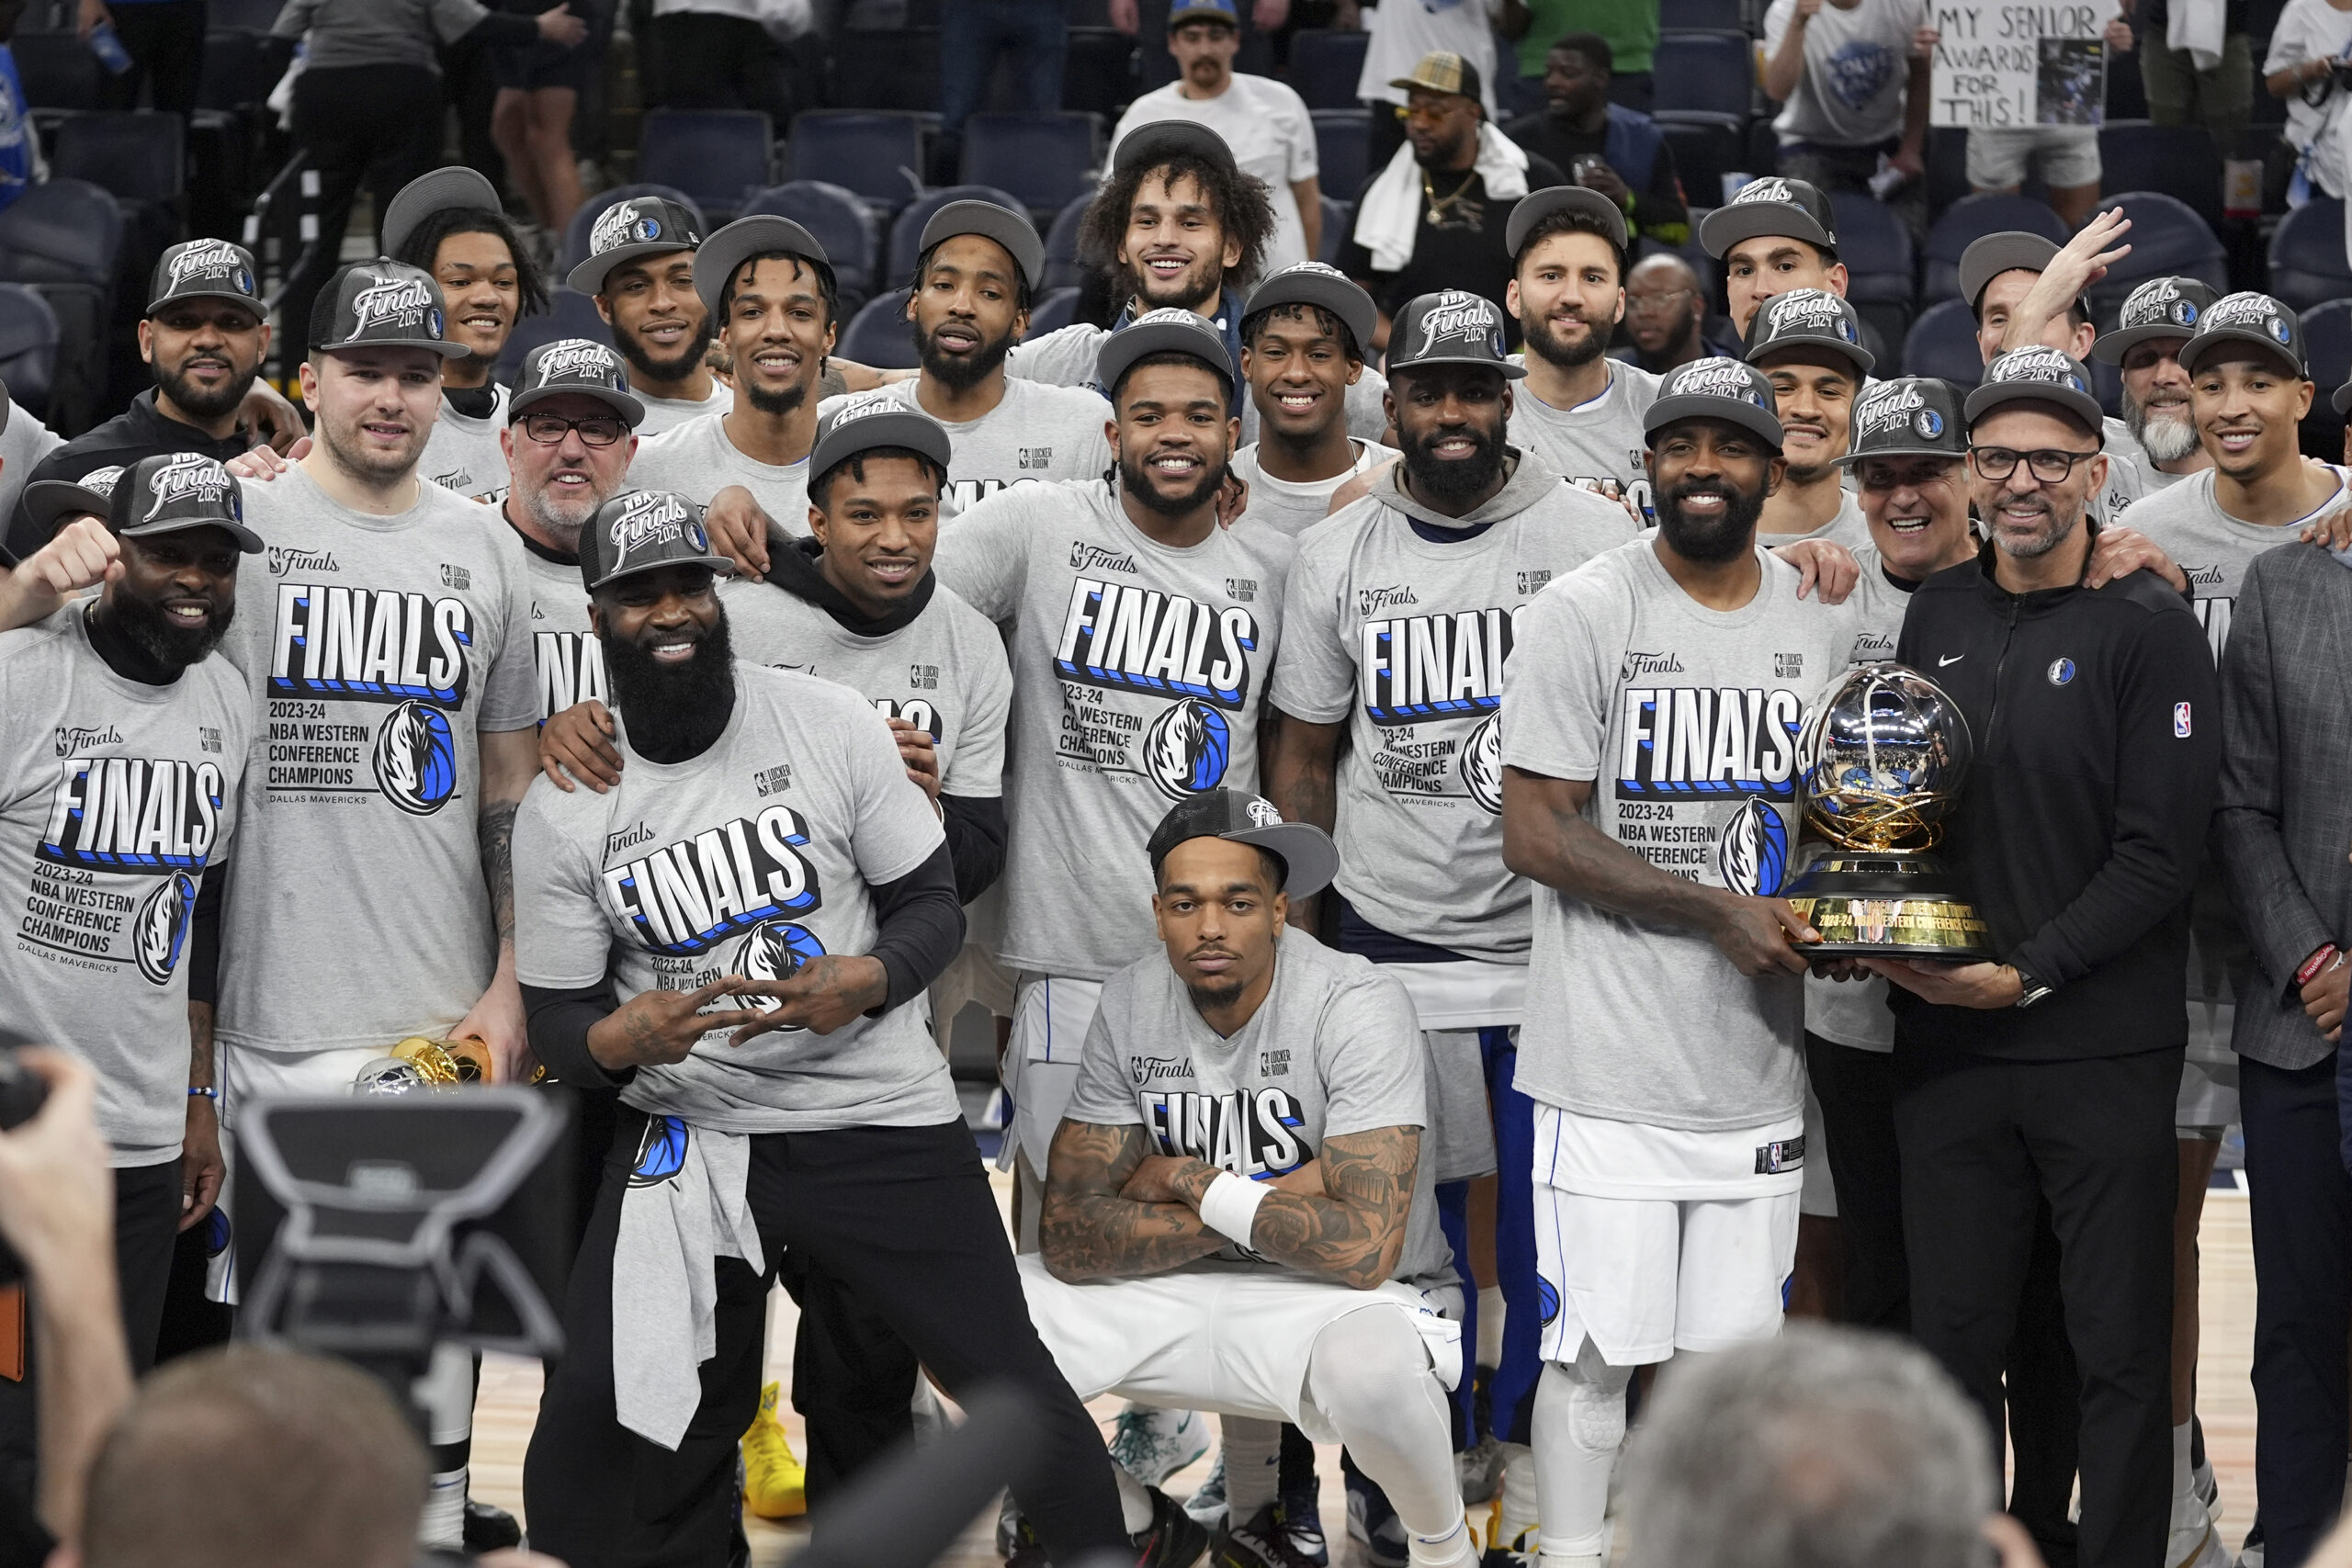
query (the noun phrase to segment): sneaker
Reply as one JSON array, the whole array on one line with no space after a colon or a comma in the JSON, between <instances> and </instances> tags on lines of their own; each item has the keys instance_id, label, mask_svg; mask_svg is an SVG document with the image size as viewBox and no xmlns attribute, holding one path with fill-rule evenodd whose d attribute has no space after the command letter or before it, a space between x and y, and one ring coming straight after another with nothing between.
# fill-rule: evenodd
<instances>
[{"instance_id":1,"label":"sneaker","mask_svg":"<svg viewBox=\"0 0 2352 1568\"><path fill-rule=\"evenodd\" d=\"M1315 1568L1329 1568L1329 1556L1319 1512L1318 1487L1311 1479L1306 1484L1280 1495L1279 1506L1283 1528L1297 1558Z\"/></svg>"},{"instance_id":2,"label":"sneaker","mask_svg":"<svg viewBox=\"0 0 2352 1568\"><path fill-rule=\"evenodd\" d=\"M462 1540L466 1553L476 1554L515 1549L522 1543L522 1529L512 1514L494 1506L469 1499L463 1507Z\"/></svg>"},{"instance_id":3,"label":"sneaker","mask_svg":"<svg viewBox=\"0 0 2352 1568\"><path fill-rule=\"evenodd\" d=\"M1506 1459L1503 1444L1490 1432L1474 1447L1455 1455L1457 1476L1464 1502L1473 1506L1492 1500L1499 1485Z\"/></svg>"},{"instance_id":4,"label":"sneaker","mask_svg":"<svg viewBox=\"0 0 2352 1568\"><path fill-rule=\"evenodd\" d=\"M1408 1533L1383 1493L1367 1479L1351 1471L1345 1477L1348 1503L1348 1530L1351 1538L1364 1545L1363 1558L1371 1568L1407 1568L1408 1553Z\"/></svg>"},{"instance_id":5,"label":"sneaker","mask_svg":"<svg viewBox=\"0 0 2352 1568\"><path fill-rule=\"evenodd\" d=\"M1186 1514L1213 1536L1222 1533L1227 1525L1227 1507L1224 1455L1220 1450L1210 1474L1183 1504Z\"/></svg>"},{"instance_id":6,"label":"sneaker","mask_svg":"<svg viewBox=\"0 0 2352 1568\"><path fill-rule=\"evenodd\" d=\"M1529 1528L1509 1541L1494 1540L1487 1545L1480 1558L1481 1568L1537 1568L1539 1554L1538 1533L1536 1529ZM1499 1529L1498 1517L1493 1528Z\"/></svg>"},{"instance_id":7,"label":"sneaker","mask_svg":"<svg viewBox=\"0 0 2352 1568\"><path fill-rule=\"evenodd\" d=\"M1313 1560L1298 1552L1280 1502L1264 1504L1247 1522L1229 1529L1215 1554L1216 1568L1308 1568ZM1313 1537L1318 1548L1322 1542L1318 1528Z\"/></svg>"},{"instance_id":8,"label":"sneaker","mask_svg":"<svg viewBox=\"0 0 2352 1568\"><path fill-rule=\"evenodd\" d=\"M2258 1513L2249 1529L2236 1562L2236 1568L2264 1568L2265 1551L2260 1517Z\"/></svg>"},{"instance_id":9,"label":"sneaker","mask_svg":"<svg viewBox=\"0 0 2352 1568\"><path fill-rule=\"evenodd\" d=\"M1182 1506L1155 1484L1147 1488L1152 1506L1152 1519L1146 1529L1129 1538L1136 1551L1137 1568L1193 1568L1207 1556L1210 1543L1207 1532L1189 1517ZM1196 1415L1191 1416L1196 1423L1202 1419Z\"/></svg>"},{"instance_id":10,"label":"sneaker","mask_svg":"<svg viewBox=\"0 0 2352 1568\"><path fill-rule=\"evenodd\" d=\"M2165 1560L2167 1568L2231 1568L2231 1559L2200 1500L2192 1495L2176 1499L2172 1528L2168 1539Z\"/></svg>"},{"instance_id":11,"label":"sneaker","mask_svg":"<svg viewBox=\"0 0 2352 1568\"><path fill-rule=\"evenodd\" d=\"M1212 1440L1205 1417L1194 1411L1163 1409L1131 1404L1118 1415L1114 1434L1109 1447L1112 1457L1147 1487L1155 1487L1206 1453Z\"/></svg>"},{"instance_id":12,"label":"sneaker","mask_svg":"<svg viewBox=\"0 0 2352 1568\"><path fill-rule=\"evenodd\" d=\"M750 1510L763 1518L777 1519L799 1517L806 1512L806 1473L776 1416L780 1394L780 1382L771 1382L763 1388L756 1416L740 1442L745 1475L743 1499Z\"/></svg>"},{"instance_id":13,"label":"sneaker","mask_svg":"<svg viewBox=\"0 0 2352 1568\"><path fill-rule=\"evenodd\" d=\"M1023 1544L1023 1517L1012 1494L1008 1490L1001 1499L995 1532L995 1546L999 1558L1010 1561Z\"/></svg>"}]
</instances>

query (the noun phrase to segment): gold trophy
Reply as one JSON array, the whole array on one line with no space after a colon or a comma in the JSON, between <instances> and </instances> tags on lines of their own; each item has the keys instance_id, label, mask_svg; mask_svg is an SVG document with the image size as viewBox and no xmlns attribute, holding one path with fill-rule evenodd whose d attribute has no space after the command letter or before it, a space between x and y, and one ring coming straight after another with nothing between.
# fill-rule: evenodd
<instances>
[{"instance_id":1,"label":"gold trophy","mask_svg":"<svg viewBox=\"0 0 2352 1568\"><path fill-rule=\"evenodd\" d=\"M491 1051L484 1041L470 1037L444 1040L412 1035L389 1048L386 1055L365 1063L355 1078L355 1092L363 1095L396 1095L468 1087L497 1081Z\"/></svg>"},{"instance_id":2,"label":"gold trophy","mask_svg":"<svg viewBox=\"0 0 2352 1568\"><path fill-rule=\"evenodd\" d=\"M1791 881L1783 896L1824 939L1804 949L1808 957L1921 958L1959 963L1993 959L1987 926L1930 852L1957 801L1973 750L1965 716L1949 695L1926 676L1900 663L1876 662L1854 667L1833 682L1815 702L1800 736L1797 764L1805 793L1805 821L1828 846Z\"/></svg>"}]
</instances>

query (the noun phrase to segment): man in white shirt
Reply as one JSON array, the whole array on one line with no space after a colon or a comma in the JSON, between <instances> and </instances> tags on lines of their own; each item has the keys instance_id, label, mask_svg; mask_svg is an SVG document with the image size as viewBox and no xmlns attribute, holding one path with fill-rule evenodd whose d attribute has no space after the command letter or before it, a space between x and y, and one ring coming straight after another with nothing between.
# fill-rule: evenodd
<instances>
[{"instance_id":1,"label":"man in white shirt","mask_svg":"<svg viewBox=\"0 0 2352 1568\"><path fill-rule=\"evenodd\" d=\"M1774 123L1779 141L1779 170L1824 188L1870 194L1896 210L1917 241L1924 238L1927 219L1924 145L1929 105L1929 53L1935 38L1923 0L1774 0L1766 17L1760 82L1767 96L1786 106ZM1894 189L1882 191L1872 182L1883 169L1901 176Z\"/></svg>"},{"instance_id":2,"label":"man in white shirt","mask_svg":"<svg viewBox=\"0 0 2352 1568\"><path fill-rule=\"evenodd\" d=\"M1235 0L1178 0L1169 18L1168 47L1180 67L1177 81L1139 96L1122 117L1113 137L1114 149L1135 126L1178 118L1211 127L1232 149L1238 167L1265 183L1276 214L1276 232L1266 259L1269 267L1277 269L1317 257L1322 242L1317 152L1313 123L1302 98L1287 85L1265 76L1238 73L1232 68L1240 44Z\"/></svg>"}]
</instances>

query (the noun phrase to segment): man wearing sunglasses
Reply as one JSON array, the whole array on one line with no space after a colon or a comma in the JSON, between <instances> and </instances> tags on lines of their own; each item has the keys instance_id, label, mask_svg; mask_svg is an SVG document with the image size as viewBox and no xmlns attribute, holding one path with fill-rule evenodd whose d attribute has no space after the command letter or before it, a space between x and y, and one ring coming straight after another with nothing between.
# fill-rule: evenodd
<instances>
[{"instance_id":1,"label":"man wearing sunglasses","mask_svg":"<svg viewBox=\"0 0 2352 1568\"><path fill-rule=\"evenodd\" d=\"M1956 964L1869 960L1894 987L1894 1108L1906 1234L1938 1242L1909 1250L1912 1331L1978 1402L1995 1435L2003 1431L2002 1367L2018 1315L2040 1201L2047 1201L2062 1251L2060 1290L2081 1378L2079 1562L2083 1568L2158 1561L2170 1519L2169 1332L2176 1159L2171 1123L2185 1042L2186 910L2213 799L2220 754L2215 676L2198 620L2182 595L2151 571L2084 591L2095 535L2089 505L2108 478L2099 408L2078 360L2039 344L1998 355L1968 400L1970 488L1989 537L1973 567L1942 571L1918 587L1906 614L1896 657L1941 683L1965 715L1975 748L1941 852L1987 923L1994 960Z\"/></svg>"}]
</instances>

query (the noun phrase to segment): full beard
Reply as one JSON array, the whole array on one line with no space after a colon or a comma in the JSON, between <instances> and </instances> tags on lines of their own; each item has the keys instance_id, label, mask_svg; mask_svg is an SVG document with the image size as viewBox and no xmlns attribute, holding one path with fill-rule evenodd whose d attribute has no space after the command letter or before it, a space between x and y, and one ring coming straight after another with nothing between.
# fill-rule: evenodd
<instances>
[{"instance_id":1,"label":"full beard","mask_svg":"<svg viewBox=\"0 0 2352 1568\"><path fill-rule=\"evenodd\" d=\"M2180 405L2171 405L2164 413L2156 413L2127 393L2122 400L2124 423L2132 436L2157 463L2176 461L2188 457L2197 450L2200 440L2192 420L2180 412Z\"/></svg>"},{"instance_id":2,"label":"full beard","mask_svg":"<svg viewBox=\"0 0 2352 1568\"><path fill-rule=\"evenodd\" d=\"M139 652L160 666L175 671L193 666L209 655L222 640L233 619L234 603L213 605L204 627L185 627L171 621L158 604L118 591L108 605L107 614L119 631Z\"/></svg>"},{"instance_id":3,"label":"full beard","mask_svg":"<svg viewBox=\"0 0 2352 1568\"><path fill-rule=\"evenodd\" d=\"M600 633L609 691L628 728L629 745L641 754L653 759L680 759L700 753L724 728L733 704L733 658L728 624L724 614L696 639L696 655L680 666L659 663L635 641Z\"/></svg>"},{"instance_id":4,"label":"full beard","mask_svg":"<svg viewBox=\"0 0 2352 1568\"><path fill-rule=\"evenodd\" d=\"M922 334L918 343L918 355L923 370L952 389L961 391L978 385L996 371L1008 356L1012 342L1010 331L996 340L982 342L975 352L966 355L946 355L937 347L935 332Z\"/></svg>"},{"instance_id":5,"label":"full beard","mask_svg":"<svg viewBox=\"0 0 2352 1568\"><path fill-rule=\"evenodd\" d=\"M1498 430L1491 431L1464 426L1441 431L1424 440L1401 434L1403 461L1416 489L1433 498L1458 499L1477 495L1496 483L1505 460L1505 446ZM1469 438L1477 444L1476 455L1460 459L1439 459L1432 451L1439 440Z\"/></svg>"},{"instance_id":6,"label":"full beard","mask_svg":"<svg viewBox=\"0 0 2352 1568\"><path fill-rule=\"evenodd\" d=\"M250 390L257 372L251 370L232 376L215 389L208 389L189 378L184 370L168 373L157 372L156 386L178 408L196 418L209 421L235 412Z\"/></svg>"},{"instance_id":7,"label":"full beard","mask_svg":"<svg viewBox=\"0 0 2352 1568\"><path fill-rule=\"evenodd\" d=\"M551 483L545 483L526 492L517 490L517 498L525 512L560 548L577 554L579 535L597 509L612 496L600 489L592 481L581 500L567 502L561 500Z\"/></svg>"},{"instance_id":8,"label":"full beard","mask_svg":"<svg viewBox=\"0 0 2352 1568\"><path fill-rule=\"evenodd\" d=\"M808 400L808 388L804 384L779 390L770 390L762 387L750 376L738 376L738 389L756 412L772 416L787 415L800 409Z\"/></svg>"},{"instance_id":9,"label":"full beard","mask_svg":"<svg viewBox=\"0 0 2352 1568\"><path fill-rule=\"evenodd\" d=\"M2042 526L2034 533L2019 536L2005 523L1996 522L1989 526L1994 541L2003 553L2014 558L2031 559L2047 554L2073 532L2073 522L2063 517L2054 507L2046 507ZM1996 513L2005 499L1996 497Z\"/></svg>"},{"instance_id":10,"label":"full beard","mask_svg":"<svg viewBox=\"0 0 2352 1568\"><path fill-rule=\"evenodd\" d=\"M1761 490L1748 495L1718 484L1684 484L1657 493L1654 498L1660 533L1671 548L1687 560L1714 564L1733 559L1753 547L1753 533L1766 498ZM1684 502L1697 495L1721 495L1727 502L1723 515L1713 523L1690 518L1682 511Z\"/></svg>"},{"instance_id":11,"label":"full beard","mask_svg":"<svg viewBox=\"0 0 2352 1568\"><path fill-rule=\"evenodd\" d=\"M641 379L660 383L673 383L685 379L703 360L715 336L708 316L690 336L685 346L672 359L656 358L633 333L615 333L616 346L635 375Z\"/></svg>"},{"instance_id":12,"label":"full beard","mask_svg":"<svg viewBox=\"0 0 2352 1568\"><path fill-rule=\"evenodd\" d=\"M1147 463L1130 461L1123 456L1118 464L1123 490L1148 510L1162 516L1179 518L1197 509L1214 496L1228 473L1229 464L1224 460L1205 465L1201 478L1190 491L1172 496L1159 491Z\"/></svg>"},{"instance_id":13,"label":"full beard","mask_svg":"<svg viewBox=\"0 0 2352 1568\"><path fill-rule=\"evenodd\" d=\"M1596 360L1606 351L1612 334L1611 325L1586 321L1588 329L1582 342L1570 343L1555 333L1547 317L1538 317L1522 322L1525 349L1563 369L1574 369Z\"/></svg>"},{"instance_id":14,"label":"full beard","mask_svg":"<svg viewBox=\"0 0 2352 1568\"><path fill-rule=\"evenodd\" d=\"M1218 294L1222 276L1213 268L1188 268L1173 284L1163 284L1140 265L1131 269L1131 290L1134 298L1142 301L1146 309L1180 309L1195 310ZM1153 292L1164 288L1167 292Z\"/></svg>"}]
</instances>

